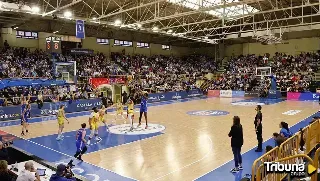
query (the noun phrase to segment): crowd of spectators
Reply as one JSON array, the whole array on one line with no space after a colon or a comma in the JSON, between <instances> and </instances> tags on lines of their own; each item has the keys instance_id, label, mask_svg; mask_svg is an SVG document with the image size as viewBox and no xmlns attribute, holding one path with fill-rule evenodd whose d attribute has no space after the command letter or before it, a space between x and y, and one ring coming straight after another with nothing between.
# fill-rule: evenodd
<instances>
[{"instance_id":1,"label":"crowd of spectators","mask_svg":"<svg viewBox=\"0 0 320 181\"><path fill-rule=\"evenodd\" d=\"M30 100L31 103L37 103L41 105L44 102L50 102L63 101L79 99L85 99L94 98L98 95L93 88L88 84L76 85L54 86L44 86L46 87L36 86L25 87L21 86L13 87L8 87L0 91L0 106L16 105L20 105L25 99Z\"/></svg>"},{"instance_id":2,"label":"crowd of spectators","mask_svg":"<svg viewBox=\"0 0 320 181\"><path fill-rule=\"evenodd\" d=\"M271 74L277 79L277 89L285 92L289 91L294 92L299 92L308 91L315 72L319 69L317 63L319 61L320 57L318 53L301 53L300 55L294 56L278 53L277 53L272 57L268 54L261 56L250 55L234 57L230 59L225 67L226 71L219 76L217 80L210 85L209 89L234 90L255 91L268 90L270 87L271 79L267 76L261 79L261 74L256 72L256 67L271 67Z\"/></svg>"},{"instance_id":3,"label":"crowd of spectators","mask_svg":"<svg viewBox=\"0 0 320 181\"><path fill-rule=\"evenodd\" d=\"M46 53L40 50L30 51L30 49L24 48L8 48L2 50L0 54L0 78L26 77L41 77L52 78L52 63Z\"/></svg>"},{"instance_id":4,"label":"crowd of spectators","mask_svg":"<svg viewBox=\"0 0 320 181\"><path fill-rule=\"evenodd\" d=\"M129 84L130 88L136 92L139 90L146 90L153 93L156 92L177 91L190 89L196 86L196 79L208 73L213 73L217 70L218 66L216 62L212 59L210 57L198 55L194 55L182 57L166 56L160 56L162 55L148 57L141 55L130 56L114 53L116 54L112 54L112 59L120 65L128 74L132 76Z\"/></svg>"}]
</instances>

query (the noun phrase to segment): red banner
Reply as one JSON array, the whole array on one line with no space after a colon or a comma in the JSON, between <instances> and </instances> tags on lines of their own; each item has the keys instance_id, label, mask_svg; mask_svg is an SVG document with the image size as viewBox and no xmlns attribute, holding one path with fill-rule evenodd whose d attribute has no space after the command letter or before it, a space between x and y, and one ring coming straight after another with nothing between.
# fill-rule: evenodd
<instances>
[{"instance_id":1,"label":"red banner","mask_svg":"<svg viewBox=\"0 0 320 181\"><path fill-rule=\"evenodd\" d=\"M95 88L101 85L106 84L125 84L126 80L125 77L120 77L122 78L91 78L89 79L89 83Z\"/></svg>"},{"instance_id":2,"label":"red banner","mask_svg":"<svg viewBox=\"0 0 320 181\"><path fill-rule=\"evenodd\" d=\"M209 90L208 92L208 96L213 97L220 97L220 90Z\"/></svg>"}]
</instances>

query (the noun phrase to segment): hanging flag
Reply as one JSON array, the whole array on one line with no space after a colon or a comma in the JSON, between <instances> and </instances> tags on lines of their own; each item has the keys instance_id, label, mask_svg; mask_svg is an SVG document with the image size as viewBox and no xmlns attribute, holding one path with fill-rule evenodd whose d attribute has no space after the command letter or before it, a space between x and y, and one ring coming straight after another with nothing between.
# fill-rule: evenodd
<instances>
[{"instance_id":1,"label":"hanging flag","mask_svg":"<svg viewBox=\"0 0 320 181\"><path fill-rule=\"evenodd\" d=\"M76 20L76 37L82 39L86 38L85 37L85 28L84 21L82 20Z\"/></svg>"}]
</instances>

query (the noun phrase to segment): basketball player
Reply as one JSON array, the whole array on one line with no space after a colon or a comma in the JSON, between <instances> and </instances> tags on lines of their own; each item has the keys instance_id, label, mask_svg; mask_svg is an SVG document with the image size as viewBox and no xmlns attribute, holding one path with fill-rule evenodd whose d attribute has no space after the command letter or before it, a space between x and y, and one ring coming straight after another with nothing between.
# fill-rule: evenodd
<instances>
[{"instance_id":1,"label":"basketball player","mask_svg":"<svg viewBox=\"0 0 320 181\"><path fill-rule=\"evenodd\" d=\"M86 138L86 123L82 123L84 124L81 124L81 128L77 131L76 138L76 146L77 150L75 155L73 156L77 159L81 161L83 161L81 157L87 150L85 136Z\"/></svg>"},{"instance_id":2,"label":"basketball player","mask_svg":"<svg viewBox=\"0 0 320 181\"><path fill-rule=\"evenodd\" d=\"M106 130L109 131L109 128L107 124L106 125L107 122L105 118L106 110L105 106L103 104L101 108L99 111L99 121L103 123L106 127Z\"/></svg>"},{"instance_id":3,"label":"basketball player","mask_svg":"<svg viewBox=\"0 0 320 181\"><path fill-rule=\"evenodd\" d=\"M129 120L131 126L130 131L134 130L133 129L133 125L134 113L134 102L129 98L127 106L127 116Z\"/></svg>"},{"instance_id":4,"label":"basketball player","mask_svg":"<svg viewBox=\"0 0 320 181\"><path fill-rule=\"evenodd\" d=\"M64 105L60 105L60 107L57 114L58 126L59 126L58 133L58 137L56 139L57 141L62 140L64 136L62 134L64 127L64 121L65 119L68 123L69 125L69 120L66 118L64 109L65 107Z\"/></svg>"},{"instance_id":5,"label":"basketball player","mask_svg":"<svg viewBox=\"0 0 320 181\"><path fill-rule=\"evenodd\" d=\"M141 99L140 112L139 121L138 128L141 124L142 113L143 114L144 114L145 119L146 121L146 125L145 129L149 128L148 127L147 116L147 107L148 93L145 92L142 97Z\"/></svg>"},{"instance_id":6,"label":"basketball player","mask_svg":"<svg viewBox=\"0 0 320 181\"><path fill-rule=\"evenodd\" d=\"M28 120L30 117L31 105L29 104L22 104L21 111L22 109L21 117L21 121L22 129L21 136L24 136L25 135L24 131L26 131L27 134L28 132Z\"/></svg>"},{"instance_id":7,"label":"basketball player","mask_svg":"<svg viewBox=\"0 0 320 181\"><path fill-rule=\"evenodd\" d=\"M116 110L115 121L117 123L118 116L121 116L122 119L124 119L124 124L126 124L126 121L123 115L123 106L121 100L119 99L116 104L115 106L117 111Z\"/></svg>"},{"instance_id":8,"label":"basketball player","mask_svg":"<svg viewBox=\"0 0 320 181\"><path fill-rule=\"evenodd\" d=\"M89 118L90 129L91 131L87 144L89 145L91 140L93 137L94 135L97 142L98 141L102 139L98 137L98 130L99 116L100 118L99 114L99 110L95 107L94 109L93 107L93 112L91 114Z\"/></svg>"}]
</instances>

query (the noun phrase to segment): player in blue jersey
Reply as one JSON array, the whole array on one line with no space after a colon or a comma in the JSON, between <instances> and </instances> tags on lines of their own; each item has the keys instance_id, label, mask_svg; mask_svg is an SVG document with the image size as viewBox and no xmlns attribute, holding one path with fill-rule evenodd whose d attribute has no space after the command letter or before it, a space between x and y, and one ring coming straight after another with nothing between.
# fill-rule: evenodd
<instances>
[{"instance_id":1,"label":"player in blue jersey","mask_svg":"<svg viewBox=\"0 0 320 181\"><path fill-rule=\"evenodd\" d=\"M24 136L26 131L27 134L28 132L28 119L30 118L31 104L29 104L25 102L24 102L21 107L21 120L22 130L21 135Z\"/></svg>"},{"instance_id":2,"label":"player in blue jersey","mask_svg":"<svg viewBox=\"0 0 320 181\"><path fill-rule=\"evenodd\" d=\"M145 119L146 121L146 125L145 129L149 128L148 127L147 114L147 107L148 93L145 92L142 97L141 99L140 110L139 122L138 126L142 125L141 124L142 113L143 114L144 114Z\"/></svg>"},{"instance_id":3,"label":"player in blue jersey","mask_svg":"<svg viewBox=\"0 0 320 181\"><path fill-rule=\"evenodd\" d=\"M75 155L73 156L76 158L81 161L83 161L81 157L87 150L86 143L86 138L85 140L86 134L86 123L82 123L84 124L81 124L81 129L78 130L76 136L76 146L77 150Z\"/></svg>"}]
</instances>

